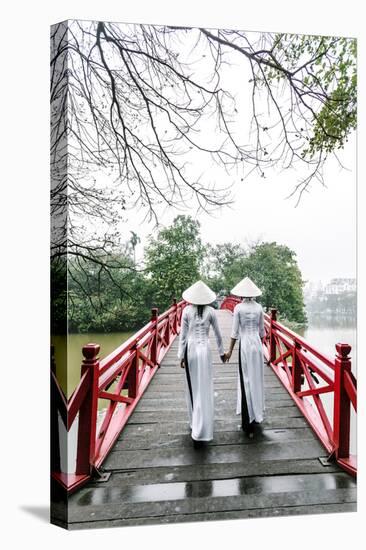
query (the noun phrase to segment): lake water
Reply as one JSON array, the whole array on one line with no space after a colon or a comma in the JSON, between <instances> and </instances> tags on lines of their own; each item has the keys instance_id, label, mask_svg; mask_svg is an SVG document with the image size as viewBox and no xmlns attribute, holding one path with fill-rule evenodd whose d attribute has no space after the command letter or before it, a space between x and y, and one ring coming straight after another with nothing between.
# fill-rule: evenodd
<instances>
[{"instance_id":1,"label":"lake water","mask_svg":"<svg viewBox=\"0 0 366 550\"><path fill-rule=\"evenodd\" d=\"M55 352L56 374L60 384L65 393L69 397L77 385L80 379L81 367L83 358L82 353L82 347L87 344L92 343L100 344L100 351L99 355L100 359L106 356L128 339L134 333L130 332L116 332L114 333L97 333L75 334L68 334L66 343L66 337L60 336L52 336L52 342L55 347Z\"/></svg>"},{"instance_id":2,"label":"lake water","mask_svg":"<svg viewBox=\"0 0 366 550\"><path fill-rule=\"evenodd\" d=\"M51 341L54 346L55 353L56 375L59 382L65 394L69 398L80 380L81 366L83 358L82 353L82 347L87 344L94 343L101 345L99 356L101 359L110 353L130 337L133 333L127 332L105 333L70 334L66 337L62 336L52 336ZM61 471L71 473L75 472L76 462L77 437L78 429L78 416L77 416L68 433L59 414L60 453ZM103 409L105 409L108 405L110 401L99 399L98 404L98 424L102 421Z\"/></svg>"},{"instance_id":3,"label":"lake water","mask_svg":"<svg viewBox=\"0 0 366 550\"><path fill-rule=\"evenodd\" d=\"M356 327L353 321L345 319L342 321L339 320L336 322L330 319L321 321L310 319L308 327L303 331L299 331L303 337L317 349L327 355L333 358L336 353L335 343L346 343L350 345L352 349L350 354L352 362L352 372L356 375L357 370Z\"/></svg>"},{"instance_id":4,"label":"lake water","mask_svg":"<svg viewBox=\"0 0 366 550\"><path fill-rule=\"evenodd\" d=\"M351 345L351 366L353 374L357 377L357 334L354 320L346 319L339 319L335 320L330 318L321 320L310 318L308 327L302 332L302 336L317 349L331 358L335 357L336 352L335 343L345 343ZM350 454L357 454L357 418L352 406L351 407ZM321 397L328 417L332 425L333 409L333 401L332 394L325 394Z\"/></svg>"}]
</instances>

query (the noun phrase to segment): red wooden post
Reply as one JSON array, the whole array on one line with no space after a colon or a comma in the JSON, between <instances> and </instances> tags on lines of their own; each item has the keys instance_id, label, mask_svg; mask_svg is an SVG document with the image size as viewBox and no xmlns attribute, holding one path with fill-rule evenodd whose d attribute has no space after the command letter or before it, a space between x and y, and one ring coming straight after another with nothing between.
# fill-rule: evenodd
<instances>
[{"instance_id":1,"label":"red wooden post","mask_svg":"<svg viewBox=\"0 0 366 550\"><path fill-rule=\"evenodd\" d=\"M177 301L174 297L173 303L174 311L173 326L173 330L174 334L177 334L177 326L178 328L177 317L178 313L177 308Z\"/></svg>"},{"instance_id":2,"label":"red wooden post","mask_svg":"<svg viewBox=\"0 0 366 550\"><path fill-rule=\"evenodd\" d=\"M270 313L270 362L273 362L276 358L276 342L274 336L274 329L272 323L277 320L277 309L275 308L271 308Z\"/></svg>"},{"instance_id":3,"label":"red wooden post","mask_svg":"<svg viewBox=\"0 0 366 550\"><path fill-rule=\"evenodd\" d=\"M166 343L167 346L169 346L170 342L170 319L169 314L168 317L166 319L167 324L166 325L164 336Z\"/></svg>"},{"instance_id":4,"label":"red wooden post","mask_svg":"<svg viewBox=\"0 0 366 550\"><path fill-rule=\"evenodd\" d=\"M182 314L184 306L182 306L181 303L178 307L177 312L177 328L181 329L180 328L181 326L181 322Z\"/></svg>"},{"instance_id":5,"label":"red wooden post","mask_svg":"<svg viewBox=\"0 0 366 550\"><path fill-rule=\"evenodd\" d=\"M295 340L293 349L292 368L292 388L294 392L301 391L302 371L301 362L299 358L298 353L301 349L301 345Z\"/></svg>"},{"instance_id":6,"label":"red wooden post","mask_svg":"<svg viewBox=\"0 0 366 550\"><path fill-rule=\"evenodd\" d=\"M139 351L136 343L130 351L134 351L134 355L130 369L128 375L128 397L135 398L138 392L139 376Z\"/></svg>"},{"instance_id":7,"label":"red wooden post","mask_svg":"<svg viewBox=\"0 0 366 550\"><path fill-rule=\"evenodd\" d=\"M154 325L152 329L153 331L153 336L151 348L151 356L150 358L154 365L156 365L158 359L157 355L158 333L158 308L152 308L152 312L151 321Z\"/></svg>"},{"instance_id":8,"label":"red wooden post","mask_svg":"<svg viewBox=\"0 0 366 550\"><path fill-rule=\"evenodd\" d=\"M335 360L334 398L334 409L333 432L336 456L338 458L345 458L349 457L350 429L350 399L344 387L344 376L345 372L351 372L351 361L349 355L351 350L351 346L347 344L337 343L336 348L337 352Z\"/></svg>"},{"instance_id":9,"label":"red wooden post","mask_svg":"<svg viewBox=\"0 0 366 550\"><path fill-rule=\"evenodd\" d=\"M84 357L81 369L81 377L87 370L89 374L89 390L81 406L79 415L77 453L76 474L91 474L91 472L95 457L96 433L98 401L99 358L97 357L100 350L100 345L91 343L83 346L82 351Z\"/></svg>"}]
</instances>

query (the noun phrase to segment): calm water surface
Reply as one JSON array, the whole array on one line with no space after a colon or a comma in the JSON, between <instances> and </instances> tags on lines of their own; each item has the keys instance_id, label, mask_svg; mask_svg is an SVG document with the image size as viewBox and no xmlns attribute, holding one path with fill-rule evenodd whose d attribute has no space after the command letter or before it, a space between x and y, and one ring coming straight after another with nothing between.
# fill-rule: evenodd
<instances>
[{"instance_id":1,"label":"calm water surface","mask_svg":"<svg viewBox=\"0 0 366 550\"><path fill-rule=\"evenodd\" d=\"M346 343L350 345L352 349L350 354L352 362L352 370L356 376L357 371L356 366L357 359L356 340L356 327L354 323L346 319L342 321L335 322L331 320L325 320L322 322L310 319L308 327L304 330L299 332L303 337L317 349L330 357L334 357L336 353L335 343Z\"/></svg>"},{"instance_id":2,"label":"calm water surface","mask_svg":"<svg viewBox=\"0 0 366 550\"><path fill-rule=\"evenodd\" d=\"M52 336L52 342L55 347L56 374L63 390L69 397L77 385L80 379L81 366L83 358L82 353L82 347L87 344L92 343L100 344L100 351L99 356L101 360L129 338L134 333L130 332L115 332L113 333L97 333L75 334L68 334L66 346L66 338L62 336Z\"/></svg>"},{"instance_id":3,"label":"calm water surface","mask_svg":"<svg viewBox=\"0 0 366 550\"><path fill-rule=\"evenodd\" d=\"M350 355L351 359L352 371L357 378L357 345L356 328L354 320L346 319L326 319L322 320L310 318L308 327L303 332L303 337L317 349L333 359L336 353L335 343L345 343L351 345L351 351ZM350 450L351 454L357 454L357 418L351 405L351 421ZM322 401L328 417L332 424L333 410L333 399L331 394L323 394Z\"/></svg>"}]
</instances>

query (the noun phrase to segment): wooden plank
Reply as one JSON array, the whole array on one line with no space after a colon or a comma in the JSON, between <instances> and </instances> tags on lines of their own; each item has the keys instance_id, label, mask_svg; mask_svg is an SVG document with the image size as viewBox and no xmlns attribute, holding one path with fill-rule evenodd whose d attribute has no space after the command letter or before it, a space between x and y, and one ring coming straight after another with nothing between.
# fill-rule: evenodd
<instances>
[{"instance_id":1,"label":"wooden plank","mask_svg":"<svg viewBox=\"0 0 366 550\"><path fill-rule=\"evenodd\" d=\"M166 382L173 381L177 383L181 382L183 385L185 381L185 370L180 369L173 373L165 374L160 368L155 376L153 380L154 382L158 379ZM235 372L227 373L220 371L213 371L213 377L214 381L224 379L233 383L234 385L237 381L238 368ZM270 375L265 375L264 378L265 383L272 381L280 382L276 375L273 373Z\"/></svg>"},{"instance_id":2,"label":"wooden plank","mask_svg":"<svg viewBox=\"0 0 366 550\"><path fill-rule=\"evenodd\" d=\"M325 468L317 458L307 459L260 461L246 464L244 469L242 463L216 464L193 465L169 467L148 468L142 469L119 471L114 471L111 476L108 485L113 487L118 486L126 487L141 484L159 483L185 481L225 479L238 478L255 475L265 476L289 474L327 473L339 472L339 468L334 462ZM91 487L96 486L91 481L87 487Z\"/></svg>"},{"instance_id":3,"label":"wooden plank","mask_svg":"<svg viewBox=\"0 0 366 550\"><path fill-rule=\"evenodd\" d=\"M161 386L158 385L154 386L149 386L148 390L142 399L153 399L161 397L165 399L170 392L172 396L182 397L185 396L185 385L180 385L175 388L165 385ZM284 389L282 385L278 385L278 386L270 388L270 391L266 391L265 397L281 396L277 398L287 398L291 399L291 396ZM236 386L229 385L227 388L219 388L214 385L214 391L215 397L220 396L218 397L227 395L236 396Z\"/></svg>"},{"instance_id":4,"label":"wooden plank","mask_svg":"<svg viewBox=\"0 0 366 550\"><path fill-rule=\"evenodd\" d=\"M181 389L185 387L185 380L184 376L180 381L176 380L173 380L171 376L166 378L155 376L150 383L147 391L151 391L149 389L164 386L169 386L172 388L177 388ZM223 378L217 379L214 378L214 388L223 388L236 389L237 379L232 378L231 380L227 378ZM283 389L285 395L287 392L283 387L280 381L274 378L269 379L264 381L264 386L265 390L268 388L279 388Z\"/></svg>"},{"instance_id":5,"label":"wooden plank","mask_svg":"<svg viewBox=\"0 0 366 550\"><path fill-rule=\"evenodd\" d=\"M175 434L173 435L159 432L157 429L156 432L143 435L138 434L133 436L127 437L121 436L114 446L114 450L126 450L149 449L164 447L192 447L191 435L187 433ZM292 429L282 430L264 430L255 435L255 442L268 442L277 441L286 442L289 440L300 440L311 439L315 440L316 436L307 428L301 428L296 430ZM253 444L253 440L246 437L242 430L238 431L227 431L215 433L212 441L208 442L208 446L223 445L243 444L241 445Z\"/></svg>"},{"instance_id":6,"label":"wooden plank","mask_svg":"<svg viewBox=\"0 0 366 550\"><path fill-rule=\"evenodd\" d=\"M74 522L106 520L113 520L121 518L136 518L183 514L192 514L212 512L223 512L233 510L246 510L262 508L281 508L291 506L303 506L325 504L338 504L356 502L356 489L336 489L324 491L302 491L267 494L224 497L196 497L158 502L145 502L133 504L129 503L123 504L119 502L112 504L103 503L90 505L76 505L74 499L70 498L69 503L69 521Z\"/></svg>"},{"instance_id":7,"label":"wooden plank","mask_svg":"<svg viewBox=\"0 0 366 550\"><path fill-rule=\"evenodd\" d=\"M171 434L188 433L189 429L187 420L186 418L171 422L170 419L163 423L152 421L147 423L133 424L131 423L127 424L120 437L126 437L137 434L143 435L150 433L166 433ZM308 427L306 420L302 417L278 417L276 418L268 418L262 425L263 429L272 429L295 428ZM219 420L215 419L214 429L214 433L225 431L241 430L240 417L235 415L229 419Z\"/></svg>"},{"instance_id":8,"label":"wooden plank","mask_svg":"<svg viewBox=\"0 0 366 550\"><path fill-rule=\"evenodd\" d=\"M181 372L184 370L181 369L179 359L175 357L170 357L168 353L164 358L159 370L159 372L166 374L168 373L173 374L177 372ZM228 363L223 363L219 360L214 357L212 363L214 366L214 372L222 372L226 374L237 373L238 369L238 361L233 359ZM264 363L264 375L275 376L272 369L268 367L267 363Z\"/></svg>"},{"instance_id":9,"label":"wooden plank","mask_svg":"<svg viewBox=\"0 0 366 550\"><path fill-rule=\"evenodd\" d=\"M130 518L126 519L87 521L76 523L69 523L67 527L71 530L77 530L95 528L105 528L129 526L178 523L241 519L272 517L286 516L327 514L356 512L357 508L356 503L352 502L348 503L326 504L301 506L266 508L255 508L248 510L235 510L203 513L199 514L181 514L150 517Z\"/></svg>"},{"instance_id":10,"label":"wooden plank","mask_svg":"<svg viewBox=\"0 0 366 550\"><path fill-rule=\"evenodd\" d=\"M262 495L308 491L315 491L322 492L326 490L349 489L355 489L355 482L346 472L330 473L271 476L255 476L215 480L203 480L162 483L138 484L129 487L113 484L113 492L108 484L100 484L91 491L83 487L73 500L74 504L80 503L84 506L99 504L108 505L116 503L120 504L127 503L133 505L137 503L147 503L197 498L213 498L243 496L248 495Z\"/></svg>"},{"instance_id":11,"label":"wooden plank","mask_svg":"<svg viewBox=\"0 0 366 550\"><path fill-rule=\"evenodd\" d=\"M152 504L162 502L204 499L234 498L240 496L256 495L264 498L268 495L298 493L302 491L314 492L315 488L319 494L329 490L329 486L333 487L331 491L344 489L351 493L354 489L354 482L345 472L336 474L327 474L289 475L262 477L255 476L244 478L236 478L217 480L202 480L191 482L178 482L134 485L127 487L114 484L112 489L109 485L95 486L92 490L84 488L70 500L72 507L82 506L86 508L97 506L109 506L130 504L131 508L139 504Z\"/></svg>"},{"instance_id":12,"label":"wooden plank","mask_svg":"<svg viewBox=\"0 0 366 550\"><path fill-rule=\"evenodd\" d=\"M134 412L129 421L130 424L138 424L152 422L166 422L167 420L172 421L187 421L187 416L185 411L171 410L166 412L162 411L150 412ZM302 417L301 411L296 407L285 407L279 408L269 407L265 410L268 417ZM215 413L215 418L218 420L226 420L228 415L224 411L216 410Z\"/></svg>"},{"instance_id":13,"label":"wooden plank","mask_svg":"<svg viewBox=\"0 0 366 550\"><path fill-rule=\"evenodd\" d=\"M153 412L174 412L179 411L187 414L187 405L185 399L172 399L141 400L135 409L134 413ZM236 413L236 400L222 399L216 399L214 404L215 410L215 416L225 414L229 416ZM273 409L282 408L296 407L296 404L290 399L279 400L281 399L266 399L267 408Z\"/></svg>"},{"instance_id":14,"label":"wooden plank","mask_svg":"<svg viewBox=\"0 0 366 550\"><path fill-rule=\"evenodd\" d=\"M131 451L112 450L104 464L105 469L109 470L122 469L133 469L150 467L187 465L192 464L205 464L238 462L245 463L251 461L300 459L301 458L314 458L325 455L322 446L315 440L306 440L304 441L288 441L285 445L275 442L263 444L255 442L251 445L241 445L209 446L197 450L187 447L179 449L175 448Z\"/></svg>"},{"instance_id":15,"label":"wooden plank","mask_svg":"<svg viewBox=\"0 0 366 550\"><path fill-rule=\"evenodd\" d=\"M179 366L179 362L168 362L165 357L160 367L159 374L166 376L183 373L185 371ZM232 376L233 375L237 375L238 371L238 362L230 363L228 367L227 364L220 363L213 361L214 366L213 371L214 374L223 374ZM265 365L264 372L264 376L269 377L276 377L272 370Z\"/></svg>"}]
</instances>

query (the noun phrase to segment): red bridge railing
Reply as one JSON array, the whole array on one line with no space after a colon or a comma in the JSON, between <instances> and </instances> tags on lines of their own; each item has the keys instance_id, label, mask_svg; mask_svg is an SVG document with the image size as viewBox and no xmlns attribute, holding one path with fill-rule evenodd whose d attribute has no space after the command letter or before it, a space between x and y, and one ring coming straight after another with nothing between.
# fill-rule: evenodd
<instances>
[{"instance_id":1,"label":"red bridge railing","mask_svg":"<svg viewBox=\"0 0 366 550\"><path fill-rule=\"evenodd\" d=\"M276 309L272 309L270 315L265 314L265 324L266 336L264 348L264 354L269 365L278 377L318 437L329 454L329 459L334 457L340 466L354 476L357 472L357 456L350 454L350 433L351 405L357 413L357 381L351 370L351 361L350 356L351 346L343 343L336 343L336 358L330 358L316 349L300 336L277 321L276 317L277 313ZM232 311L240 299L234 296L229 296L221 303L221 309L227 309ZM333 414L331 419L323 402L327 395L333 408Z\"/></svg>"},{"instance_id":2,"label":"red bridge railing","mask_svg":"<svg viewBox=\"0 0 366 550\"><path fill-rule=\"evenodd\" d=\"M52 477L60 483L69 493L87 481L103 462L158 368L160 363L179 331L182 313L185 303L174 301L173 306L158 317L158 310L154 307L150 322L100 362L98 356L100 345L92 343L84 346L80 382L69 399L67 400L56 378L54 361L51 357L51 463ZM75 473L65 473L61 471L59 423L59 414L68 433L78 417L76 461ZM98 421L98 399L107 399L110 403L103 412L103 419Z\"/></svg>"}]
</instances>

